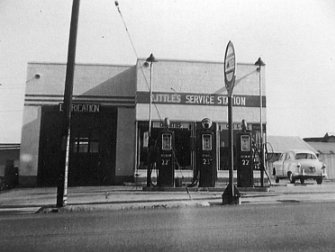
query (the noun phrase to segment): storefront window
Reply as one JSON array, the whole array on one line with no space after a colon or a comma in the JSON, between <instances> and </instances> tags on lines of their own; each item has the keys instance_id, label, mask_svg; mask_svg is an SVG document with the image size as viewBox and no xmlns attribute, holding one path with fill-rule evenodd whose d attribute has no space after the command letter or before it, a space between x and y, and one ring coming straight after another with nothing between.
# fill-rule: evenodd
<instances>
[{"instance_id":1,"label":"storefront window","mask_svg":"<svg viewBox=\"0 0 335 252\"><path fill-rule=\"evenodd\" d=\"M77 141L77 143L78 149L77 149L79 153L84 153L88 152L89 148L88 149L89 143L89 138L85 137L81 137L83 138L79 138Z\"/></svg>"},{"instance_id":2,"label":"storefront window","mask_svg":"<svg viewBox=\"0 0 335 252\"><path fill-rule=\"evenodd\" d=\"M99 136L97 132L93 130L90 132L84 133L80 133L83 135L77 135L73 143L73 151L76 153L98 153L99 151Z\"/></svg>"},{"instance_id":3,"label":"storefront window","mask_svg":"<svg viewBox=\"0 0 335 252\"><path fill-rule=\"evenodd\" d=\"M90 142L90 152L93 153L98 153L99 151L99 142L97 141L92 142L94 141Z\"/></svg>"},{"instance_id":4,"label":"storefront window","mask_svg":"<svg viewBox=\"0 0 335 252\"><path fill-rule=\"evenodd\" d=\"M171 122L171 124L178 128L171 128L171 131L173 131L174 137L174 146L172 146L172 139L166 138L162 139L162 135L160 134L163 129L161 124L157 123L153 123L154 126L151 130L151 140L153 144L157 143L159 138L165 143L167 144L162 147L166 150L173 148L175 154L176 162L176 169L191 169L191 130L188 128L181 128L182 123ZM139 169L147 169L148 163L148 122L139 122L138 127L138 149L139 163L138 165ZM158 149L158 145L156 145L156 151L160 151Z\"/></svg>"}]
</instances>

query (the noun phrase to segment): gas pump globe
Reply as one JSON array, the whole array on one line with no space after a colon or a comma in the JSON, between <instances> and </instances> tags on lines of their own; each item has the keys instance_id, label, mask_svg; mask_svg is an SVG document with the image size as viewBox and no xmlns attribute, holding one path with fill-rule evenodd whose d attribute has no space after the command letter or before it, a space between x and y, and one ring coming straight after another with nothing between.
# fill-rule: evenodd
<instances>
[{"instance_id":1,"label":"gas pump globe","mask_svg":"<svg viewBox=\"0 0 335 252\"><path fill-rule=\"evenodd\" d=\"M204 118L201 123L202 123L202 127L205 129L208 129L212 127L212 121L208 118Z\"/></svg>"}]
</instances>

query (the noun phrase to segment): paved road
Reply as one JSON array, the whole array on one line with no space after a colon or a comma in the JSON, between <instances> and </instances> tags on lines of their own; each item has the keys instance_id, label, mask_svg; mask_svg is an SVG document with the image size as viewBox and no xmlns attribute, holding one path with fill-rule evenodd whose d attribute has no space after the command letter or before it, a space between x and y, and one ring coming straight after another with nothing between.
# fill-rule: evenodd
<instances>
[{"instance_id":1,"label":"paved road","mask_svg":"<svg viewBox=\"0 0 335 252\"><path fill-rule=\"evenodd\" d=\"M145 210L107 211L72 213L5 216L0 217L0 247L2 251L237 251L270 251L274 250L287 251L332 251L335 246L334 232L335 228L335 203L296 203L257 205L227 206L218 206L203 208L177 208L167 209L161 208Z\"/></svg>"}]
</instances>

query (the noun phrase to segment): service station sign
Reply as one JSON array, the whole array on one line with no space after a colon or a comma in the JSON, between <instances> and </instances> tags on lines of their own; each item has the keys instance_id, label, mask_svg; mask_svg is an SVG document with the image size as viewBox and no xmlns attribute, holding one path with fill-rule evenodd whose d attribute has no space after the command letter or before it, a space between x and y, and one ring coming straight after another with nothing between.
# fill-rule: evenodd
<instances>
[{"instance_id":1,"label":"service station sign","mask_svg":"<svg viewBox=\"0 0 335 252\"><path fill-rule=\"evenodd\" d=\"M225 54L224 63L224 70L225 86L228 92L228 95L231 96L234 87L235 79L235 73L236 65L235 52L234 47L231 41L229 41L228 45L227 45Z\"/></svg>"}]
</instances>

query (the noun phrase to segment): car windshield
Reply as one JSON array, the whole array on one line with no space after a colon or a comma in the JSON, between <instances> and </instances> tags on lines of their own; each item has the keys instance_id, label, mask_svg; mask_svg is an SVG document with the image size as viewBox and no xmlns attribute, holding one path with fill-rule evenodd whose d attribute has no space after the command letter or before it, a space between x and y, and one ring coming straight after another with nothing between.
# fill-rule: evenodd
<instances>
[{"instance_id":1,"label":"car windshield","mask_svg":"<svg viewBox=\"0 0 335 252\"><path fill-rule=\"evenodd\" d=\"M316 159L316 156L314 154L308 153L298 153L295 155L295 159L299 160L300 159Z\"/></svg>"}]
</instances>

